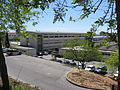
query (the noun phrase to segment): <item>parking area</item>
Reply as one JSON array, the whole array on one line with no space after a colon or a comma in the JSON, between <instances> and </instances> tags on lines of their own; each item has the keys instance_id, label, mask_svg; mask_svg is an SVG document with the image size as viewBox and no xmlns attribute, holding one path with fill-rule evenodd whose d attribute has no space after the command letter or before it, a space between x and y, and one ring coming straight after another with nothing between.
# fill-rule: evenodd
<instances>
[{"instance_id":1,"label":"parking area","mask_svg":"<svg viewBox=\"0 0 120 90\"><path fill-rule=\"evenodd\" d=\"M109 74L108 70L107 72L107 67L102 64L102 62L92 61L90 62L85 62L85 70L87 70L98 74L105 75ZM79 61L75 61L62 58L56 58L56 60L50 55L44 55L46 56L42 56L43 59L52 61L67 65L67 66L74 67L78 67L79 65L79 68L82 68L82 66L80 62ZM39 57L38 56L38 58L39 58ZM41 58L41 57L40 57L40 58Z\"/></svg>"},{"instance_id":2,"label":"parking area","mask_svg":"<svg viewBox=\"0 0 120 90\"><path fill-rule=\"evenodd\" d=\"M25 82L36 86L40 88L42 89L40 90L90 90L88 89L82 88L74 85L70 83L67 81L66 80L65 76L67 72L71 70L71 67L67 66L69 65L63 64L49 60L50 59L49 55L47 56L43 56L43 58L33 57L25 55L18 55L16 56L7 56L6 58L5 56L8 69L9 75L15 78L16 79L21 80Z\"/></svg>"}]
</instances>

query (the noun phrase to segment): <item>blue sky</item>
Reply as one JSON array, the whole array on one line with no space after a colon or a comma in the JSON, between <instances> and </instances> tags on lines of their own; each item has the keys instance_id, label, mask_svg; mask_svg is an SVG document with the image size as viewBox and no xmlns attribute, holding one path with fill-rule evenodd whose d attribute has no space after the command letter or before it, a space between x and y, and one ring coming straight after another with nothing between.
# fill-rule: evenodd
<instances>
[{"instance_id":1,"label":"blue sky","mask_svg":"<svg viewBox=\"0 0 120 90\"><path fill-rule=\"evenodd\" d=\"M69 17L72 16L76 18L80 17L79 16L79 12L77 11L71 10L71 9L68 11L66 16L64 20L65 20L64 24L63 22L57 22L53 24L54 14L54 12L50 9L48 9L48 11L47 9L43 15L44 17L39 19L39 23L35 26L31 26L33 25L31 23L27 23L27 25L26 29L29 31L34 31L38 30L36 31L47 32L77 32L84 33L90 30L91 26L97 18L103 15L104 14L99 11L95 14L90 15L89 17L84 19L85 20L80 20L76 22L73 22L69 21ZM98 29L98 32L102 30L106 30L106 27L102 27Z\"/></svg>"}]
</instances>

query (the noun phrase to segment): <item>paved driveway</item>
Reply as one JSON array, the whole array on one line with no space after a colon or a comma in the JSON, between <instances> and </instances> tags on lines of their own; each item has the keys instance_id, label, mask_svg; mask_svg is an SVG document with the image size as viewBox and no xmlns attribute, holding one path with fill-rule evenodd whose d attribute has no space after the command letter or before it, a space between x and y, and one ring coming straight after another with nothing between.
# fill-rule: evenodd
<instances>
[{"instance_id":1,"label":"paved driveway","mask_svg":"<svg viewBox=\"0 0 120 90\"><path fill-rule=\"evenodd\" d=\"M19 79L22 80L27 83L34 85L41 88L41 90L89 90L91 89L87 89L76 86L72 84L67 81L66 82L65 75L71 68L71 67L65 65L60 63L47 60L41 59L34 57L24 55L20 55L18 56L10 56L6 57L6 61L8 69L9 75L15 78L15 79Z\"/></svg>"}]
</instances>

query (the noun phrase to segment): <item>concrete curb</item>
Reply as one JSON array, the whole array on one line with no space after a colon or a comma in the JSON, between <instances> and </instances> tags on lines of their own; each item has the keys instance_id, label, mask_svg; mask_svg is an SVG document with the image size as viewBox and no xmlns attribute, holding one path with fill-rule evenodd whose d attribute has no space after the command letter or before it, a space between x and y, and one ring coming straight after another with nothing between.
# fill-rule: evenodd
<instances>
[{"instance_id":1,"label":"concrete curb","mask_svg":"<svg viewBox=\"0 0 120 90\"><path fill-rule=\"evenodd\" d=\"M67 72L65 76L66 80L72 84L77 86L80 87L88 89L97 90L105 90L103 89L95 88L91 88L81 85L80 85L68 78L68 74L72 71L72 69L68 72Z\"/></svg>"}]
</instances>

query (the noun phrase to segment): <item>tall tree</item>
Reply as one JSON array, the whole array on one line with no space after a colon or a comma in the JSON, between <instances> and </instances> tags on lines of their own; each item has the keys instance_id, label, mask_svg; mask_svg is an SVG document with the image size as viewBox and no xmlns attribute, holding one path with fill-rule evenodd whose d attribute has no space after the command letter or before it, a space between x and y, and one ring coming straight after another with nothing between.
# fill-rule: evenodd
<instances>
[{"instance_id":1,"label":"tall tree","mask_svg":"<svg viewBox=\"0 0 120 90\"><path fill-rule=\"evenodd\" d=\"M116 17L117 23L117 27L118 41L118 55L119 53L118 61L119 59L118 71L120 72L120 0L115 0L116 2ZM120 90L120 73L118 75L118 90Z\"/></svg>"},{"instance_id":2,"label":"tall tree","mask_svg":"<svg viewBox=\"0 0 120 90\"><path fill-rule=\"evenodd\" d=\"M48 7L49 7L49 3L51 3L51 0L49 1L46 0L42 2L43 1L39 2L41 0L0 0L0 32L5 32L10 30L14 30L19 33L25 32L26 28L25 30L25 23L29 21L34 21L35 18L34 17L38 18L38 16L39 12L34 8L40 8L41 10L41 11ZM9 81L8 76L7 69L4 56L2 50L2 38L1 36L3 35L0 35L0 69L1 77L3 85L3 90L10 90ZM33 25L36 25L37 23L38 22L33 22Z\"/></svg>"},{"instance_id":3,"label":"tall tree","mask_svg":"<svg viewBox=\"0 0 120 90\"><path fill-rule=\"evenodd\" d=\"M66 13L65 14L65 9L66 8L69 7L81 9L79 10L83 12L82 13L78 19L79 20L81 20L87 17L88 19L89 15L94 14L102 8L103 14L104 15L99 18L98 16L98 20L95 23L97 27L102 26L105 24L107 24L109 32L110 30L112 34L113 30L117 30L117 41L118 45L119 61L118 70L120 73L120 0L96 0L98 1L90 0L72 0L72 6L68 5L65 4L67 3L59 3L61 2L58 3L62 5L58 5L57 10L59 11L55 12L57 11L54 12L57 13L55 17L54 22L58 20L60 20L65 21L61 19L64 19L60 17L63 17L61 16L65 17L64 16ZM119 72L118 79L118 90L120 90L120 74ZM71 17L70 18L70 21L74 21L76 20ZM65 2L67 2L67 0L62 0ZM61 13L61 9L58 8L62 8L63 13L62 11ZM64 5L66 7L64 9ZM104 8L101 6L105 6ZM82 8L77 8L80 7Z\"/></svg>"},{"instance_id":4,"label":"tall tree","mask_svg":"<svg viewBox=\"0 0 120 90\"><path fill-rule=\"evenodd\" d=\"M1 43L2 39L1 36L2 36L1 34L0 39L0 69L1 77L3 85L3 90L10 90L9 83L8 75L7 72L7 68L5 62L5 60L2 49L2 41Z\"/></svg>"},{"instance_id":5,"label":"tall tree","mask_svg":"<svg viewBox=\"0 0 120 90\"><path fill-rule=\"evenodd\" d=\"M6 32L5 37L5 47L8 48L10 47L9 37L8 36L8 32Z\"/></svg>"}]
</instances>

